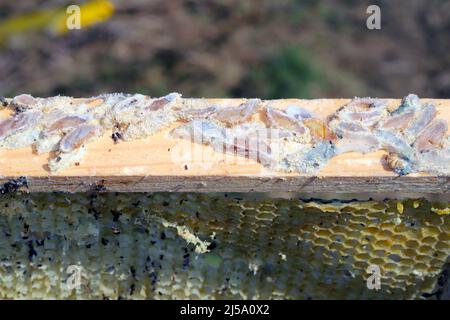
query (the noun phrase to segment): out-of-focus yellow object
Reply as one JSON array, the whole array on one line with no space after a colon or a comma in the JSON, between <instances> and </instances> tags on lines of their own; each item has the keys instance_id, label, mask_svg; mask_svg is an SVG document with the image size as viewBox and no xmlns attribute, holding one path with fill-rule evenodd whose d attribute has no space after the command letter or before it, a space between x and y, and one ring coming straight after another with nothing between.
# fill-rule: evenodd
<instances>
[{"instance_id":1,"label":"out-of-focus yellow object","mask_svg":"<svg viewBox=\"0 0 450 320\"><path fill-rule=\"evenodd\" d=\"M432 211L438 214L439 215L450 215L450 208L448 207L446 208L440 209L436 208L432 208Z\"/></svg>"},{"instance_id":2,"label":"out-of-focus yellow object","mask_svg":"<svg viewBox=\"0 0 450 320\"><path fill-rule=\"evenodd\" d=\"M80 13L81 11L80 22L81 28L89 27L89 26L106 21L113 15L115 8L113 4L109 1L105 0L96 0L92 1L80 6ZM68 33L66 32L70 31L67 27L66 19L59 19L57 24L54 26L56 33L61 34Z\"/></svg>"},{"instance_id":3,"label":"out-of-focus yellow object","mask_svg":"<svg viewBox=\"0 0 450 320\"><path fill-rule=\"evenodd\" d=\"M402 203L401 202L397 202L397 209L400 214L402 214L404 210L404 207Z\"/></svg>"},{"instance_id":4,"label":"out-of-focus yellow object","mask_svg":"<svg viewBox=\"0 0 450 320\"><path fill-rule=\"evenodd\" d=\"M38 31L47 30L58 35L64 34L70 31L67 27L67 20L73 13L67 12L67 7L55 8L23 14L0 21L0 43L12 36L32 31ZM80 27L85 28L108 20L113 15L115 8L112 2L107 0L93 0L80 5Z\"/></svg>"}]
</instances>

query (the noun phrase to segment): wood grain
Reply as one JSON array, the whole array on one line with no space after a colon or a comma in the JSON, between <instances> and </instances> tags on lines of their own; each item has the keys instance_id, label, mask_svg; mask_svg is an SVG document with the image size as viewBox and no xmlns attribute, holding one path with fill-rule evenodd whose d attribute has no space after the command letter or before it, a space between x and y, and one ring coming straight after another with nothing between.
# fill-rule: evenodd
<instances>
[{"instance_id":1,"label":"wood grain","mask_svg":"<svg viewBox=\"0 0 450 320\"><path fill-rule=\"evenodd\" d=\"M23 176L27 178L30 192L62 191L67 192L84 192L94 189L96 185L103 185L107 191L128 192L180 191L196 192L259 192L274 191L323 192L347 193L352 192L405 192L446 193L450 192L450 176L441 177L422 174L416 174L400 177L384 169L381 160L385 152L379 151L364 155L357 153L349 153L336 156L315 176L282 173L270 171L254 161L215 152L209 147L191 143L180 139L172 139L168 134L175 125L146 139L114 144L109 134L87 145L88 151L79 165L68 168L56 174L50 174L47 168L49 154L35 155L30 147L14 150L0 150L0 183L4 183L13 178ZM283 108L290 104L296 104L312 111L319 117L324 119L350 100L346 99L325 99L307 100L285 99L272 101L275 107ZM438 109L438 117L445 119L450 123L450 100L422 99L424 102L433 101ZM209 102L221 105L235 105L241 103L240 99L209 99ZM397 99L385 99L391 105L398 105L401 101ZM6 111L0 111L0 117L4 118L8 115Z\"/></svg>"}]
</instances>

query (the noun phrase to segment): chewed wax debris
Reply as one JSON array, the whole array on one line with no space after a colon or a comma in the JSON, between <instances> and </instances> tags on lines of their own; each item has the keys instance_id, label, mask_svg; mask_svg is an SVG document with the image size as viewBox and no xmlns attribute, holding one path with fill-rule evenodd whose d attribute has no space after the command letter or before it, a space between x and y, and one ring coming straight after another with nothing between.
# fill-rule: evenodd
<instances>
[{"instance_id":1,"label":"chewed wax debris","mask_svg":"<svg viewBox=\"0 0 450 320\"><path fill-rule=\"evenodd\" d=\"M382 150L388 154L381 160L385 167L400 175L416 172L425 172L442 175L450 175L450 140L447 121L438 118L436 105L428 102L424 103L414 94L407 95L398 106L390 106L383 100L371 98L356 98L341 107L325 121L300 105L289 105L283 109L276 107L274 102L257 99L245 99L239 103L213 104L204 99L183 99L179 93L170 93L162 97L151 97L140 94L127 94L113 93L85 99L76 99L69 97L36 98L25 93L10 99L0 99L3 106L14 111L10 117L0 123L0 148L15 148L31 146L36 153L52 152L49 167L52 173L81 162L88 143L107 133L116 143L120 140L126 141L148 137L176 123L177 127L170 132L173 139L186 139L196 143L211 146L216 152L251 159L274 171L316 174L332 157L349 152L365 153Z\"/></svg>"}]
</instances>

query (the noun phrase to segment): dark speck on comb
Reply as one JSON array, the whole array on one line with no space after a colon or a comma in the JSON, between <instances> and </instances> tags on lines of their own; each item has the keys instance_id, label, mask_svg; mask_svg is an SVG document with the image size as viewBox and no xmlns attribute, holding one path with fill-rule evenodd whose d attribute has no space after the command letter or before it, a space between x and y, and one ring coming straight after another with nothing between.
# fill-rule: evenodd
<instances>
[{"instance_id":1,"label":"dark speck on comb","mask_svg":"<svg viewBox=\"0 0 450 320\"><path fill-rule=\"evenodd\" d=\"M122 136L120 132L114 132L111 137L113 139L114 143L118 143L120 139L121 141L122 137Z\"/></svg>"},{"instance_id":2,"label":"dark speck on comb","mask_svg":"<svg viewBox=\"0 0 450 320\"><path fill-rule=\"evenodd\" d=\"M212 241L207 247L208 250L212 250L217 247L217 243L216 241Z\"/></svg>"}]
</instances>

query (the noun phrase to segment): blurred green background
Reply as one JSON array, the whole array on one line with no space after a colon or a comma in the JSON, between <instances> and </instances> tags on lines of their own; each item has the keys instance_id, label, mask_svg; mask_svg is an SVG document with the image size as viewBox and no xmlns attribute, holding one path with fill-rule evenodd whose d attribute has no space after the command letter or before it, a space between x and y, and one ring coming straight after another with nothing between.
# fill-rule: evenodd
<instances>
[{"instance_id":1,"label":"blurred green background","mask_svg":"<svg viewBox=\"0 0 450 320\"><path fill-rule=\"evenodd\" d=\"M450 0L387 0L383 1L363 0L213 0L140 0L106 1L22 0L18 1L0 0L0 95L11 96L21 93L29 93L40 96L62 95L87 96L108 92L138 92L154 96L177 90L186 97L244 97L280 98L351 97L355 96L400 97L413 92L425 97L450 98ZM74 3L82 6L83 27L79 30L64 30L67 6ZM382 29L371 31L366 28L367 8L371 3L381 6Z\"/></svg>"}]
</instances>

